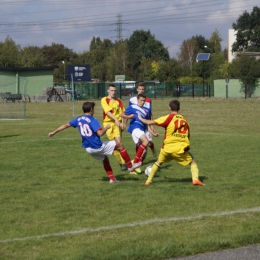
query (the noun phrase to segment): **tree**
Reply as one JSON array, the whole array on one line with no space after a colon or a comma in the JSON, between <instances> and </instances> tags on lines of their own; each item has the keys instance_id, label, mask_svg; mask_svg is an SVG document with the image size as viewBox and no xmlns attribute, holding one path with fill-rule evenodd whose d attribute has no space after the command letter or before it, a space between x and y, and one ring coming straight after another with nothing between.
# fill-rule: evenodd
<instances>
[{"instance_id":1,"label":"tree","mask_svg":"<svg viewBox=\"0 0 260 260\"><path fill-rule=\"evenodd\" d=\"M221 52L221 44L222 38L221 38L218 30L216 28L215 30L212 34L209 40L209 44L208 48L209 46L212 50L212 53L217 53Z\"/></svg>"},{"instance_id":2,"label":"tree","mask_svg":"<svg viewBox=\"0 0 260 260\"><path fill-rule=\"evenodd\" d=\"M194 39L192 38L184 41L183 42L180 49L181 49L181 51L178 55L178 58L181 65L188 68L190 72L191 75L192 73L192 71L193 65L196 59L196 57L198 53L198 48L197 41Z\"/></svg>"},{"instance_id":3,"label":"tree","mask_svg":"<svg viewBox=\"0 0 260 260\"><path fill-rule=\"evenodd\" d=\"M90 51L88 64L91 66L91 75L93 78L97 78L103 81L106 81L107 79L107 65L106 60L110 53L110 49L112 48L114 44L108 39L104 39L101 43L99 43L97 47Z\"/></svg>"},{"instance_id":4,"label":"tree","mask_svg":"<svg viewBox=\"0 0 260 260\"><path fill-rule=\"evenodd\" d=\"M190 39L194 39L197 43L198 48L199 50L203 50L204 52L205 47L204 49L205 44L207 46L209 46L209 41L205 39L205 37L201 35L198 35L194 36Z\"/></svg>"},{"instance_id":5,"label":"tree","mask_svg":"<svg viewBox=\"0 0 260 260\"><path fill-rule=\"evenodd\" d=\"M158 78L160 82L168 82L170 83L178 81L178 78L182 76L183 74L182 68L181 67L179 63L176 59L173 58L168 61L166 61L162 60L158 62Z\"/></svg>"},{"instance_id":6,"label":"tree","mask_svg":"<svg viewBox=\"0 0 260 260\"><path fill-rule=\"evenodd\" d=\"M37 67L44 66L46 62L45 63L45 58L41 48L37 46L26 46L28 47L24 47L21 52L21 57L22 67Z\"/></svg>"},{"instance_id":7,"label":"tree","mask_svg":"<svg viewBox=\"0 0 260 260\"><path fill-rule=\"evenodd\" d=\"M242 15L241 14L237 20L237 22L232 24L233 29L236 31L236 42L233 43L232 47L232 51L235 52L239 51L258 52L260 51L260 8L256 6L252 10L251 14L246 11L244 11Z\"/></svg>"},{"instance_id":8,"label":"tree","mask_svg":"<svg viewBox=\"0 0 260 260\"><path fill-rule=\"evenodd\" d=\"M99 47L102 43L101 39L99 38L101 37L93 37L90 44L89 50L92 51Z\"/></svg>"},{"instance_id":9,"label":"tree","mask_svg":"<svg viewBox=\"0 0 260 260\"><path fill-rule=\"evenodd\" d=\"M245 55L242 55L233 60L229 67L229 75L232 77L238 78L243 84L241 88L241 92L245 93L246 98L250 97L254 93L255 89L260 77L260 60L258 60L254 57Z\"/></svg>"},{"instance_id":10,"label":"tree","mask_svg":"<svg viewBox=\"0 0 260 260\"><path fill-rule=\"evenodd\" d=\"M20 67L21 63L20 58L20 53L21 49L20 45L16 44L15 41L13 41L11 37L7 36L7 37L4 42L0 42L0 66L7 67Z\"/></svg>"},{"instance_id":11,"label":"tree","mask_svg":"<svg viewBox=\"0 0 260 260\"><path fill-rule=\"evenodd\" d=\"M126 41L120 41L116 43L115 42L114 46L109 49L109 57L108 55L106 59L107 69L107 80L111 81L115 79L115 75L125 75L127 79L128 77L129 72L128 74L129 53Z\"/></svg>"},{"instance_id":12,"label":"tree","mask_svg":"<svg viewBox=\"0 0 260 260\"><path fill-rule=\"evenodd\" d=\"M154 35L151 34L150 30L146 31L142 30L136 30L132 34L127 41L129 51L130 59L130 78L137 80L142 80L144 75L148 72L143 70L151 70L151 63L154 61L165 60L165 61L169 60L169 52L160 41L156 40Z\"/></svg>"},{"instance_id":13,"label":"tree","mask_svg":"<svg viewBox=\"0 0 260 260\"><path fill-rule=\"evenodd\" d=\"M60 64L61 60L62 61L68 62L73 55L73 50L66 47L62 44L52 43L53 44L49 46L45 45L42 47L42 51L46 60L46 64L44 65L52 66Z\"/></svg>"}]
</instances>

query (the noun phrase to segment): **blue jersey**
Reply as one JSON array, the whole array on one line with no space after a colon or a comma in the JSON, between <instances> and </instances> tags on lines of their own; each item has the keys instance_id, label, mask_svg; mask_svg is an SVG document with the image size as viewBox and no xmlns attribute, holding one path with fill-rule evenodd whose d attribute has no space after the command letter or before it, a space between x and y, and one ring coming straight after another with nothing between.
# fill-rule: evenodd
<instances>
[{"instance_id":1,"label":"blue jersey","mask_svg":"<svg viewBox=\"0 0 260 260\"><path fill-rule=\"evenodd\" d=\"M69 122L70 126L71 126L75 128L77 127L82 138L82 147L85 148L94 148L94 149L102 147L102 143L99 136L97 134L97 130L102 129L97 119L89 115L83 115L74 119Z\"/></svg>"},{"instance_id":2,"label":"blue jersey","mask_svg":"<svg viewBox=\"0 0 260 260\"><path fill-rule=\"evenodd\" d=\"M143 108L147 110L149 115L149 118L147 119L151 119L152 104L152 100L150 98L146 97L145 104L144 102ZM130 98L129 102L129 106L133 105L137 105L138 104L137 101L137 96Z\"/></svg>"},{"instance_id":3,"label":"blue jersey","mask_svg":"<svg viewBox=\"0 0 260 260\"><path fill-rule=\"evenodd\" d=\"M137 128L142 129L140 130L145 131L146 129L147 128L145 124L139 120L138 115L139 114L143 117L141 118L149 119L149 114L148 110L144 109L144 108L137 105L131 105L123 112L127 115L135 114L134 115L134 117L130 119L130 124L128 130L128 132L132 133L133 130Z\"/></svg>"}]
</instances>

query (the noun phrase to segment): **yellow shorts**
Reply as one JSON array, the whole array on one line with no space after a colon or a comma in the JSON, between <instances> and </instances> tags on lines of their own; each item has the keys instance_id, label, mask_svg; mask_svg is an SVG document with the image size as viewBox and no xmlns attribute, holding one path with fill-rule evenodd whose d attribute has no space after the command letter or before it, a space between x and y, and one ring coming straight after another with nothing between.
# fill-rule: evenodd
<instances>
[{"instance_id":1,"label":"yellow shorts","mask_svg":"<svg viewBox=\"0 0 260 260\"><path fill-rule=\"evenodd\" d=\"M162 149L161 148L160 153L158 159L158 160L160 163L164 163L169 162L173 160L177 161L180 165L185 166L191 163L192 159L193 159L192 155L188 152L182 153L183 154L171 153L166 152Z\"/></svg>"},{"instance_id":2,"label":"yellow shorts","mask_svg":"<svg viewBox=\"0 0 260 260\"><path fill-rule=\"evenodd\" d=\"M121 128L117 127L114 123L111 123L103 122L103 127L107 127L105 126L109 124L111 125L111 128L108 129L106 133L107 136L109 140L113 140L116 137L120 137L122 136L121 132Z\"/></svg>"}]
</instances>

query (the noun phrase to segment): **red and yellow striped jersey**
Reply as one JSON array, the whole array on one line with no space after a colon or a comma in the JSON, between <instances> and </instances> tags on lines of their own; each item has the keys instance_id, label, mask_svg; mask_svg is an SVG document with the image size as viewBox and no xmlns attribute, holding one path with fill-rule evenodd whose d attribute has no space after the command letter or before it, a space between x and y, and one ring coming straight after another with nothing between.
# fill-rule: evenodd
<instances>
[{"instance_id":1,"label":"red and yellow striped jersey","mask_svg":"<svg viewBox=\"0 0 260 260\"><path fill-rule=\"evenodd\" d=\"M101 100L101 105L103 109L103 122L114 123L114 120L110 118L110 117L106 115L107 112L111 112L120 122L121 120L121 116L120 118L121 113L125 110L123 106L122 100L118 98L112 99L111 99L107 97L103 97Z\"/></svg>"},{"instance_id":2,"label":"red and yellow striped jersey","mask_svg":"<svg viewBox=\"0 0 260 260\"><path fill-rule=\"evenodd\" d=\"M189 150L189 144L190 144L189 140L190 130L189 125L186 119L180 114L169 114L171 115L164 116L154 120L157 126L160 126L165 128L165 132L163 146L162 145L163 150L169 153L175 153L180 154L185 152Z\"/></svg>"}]
</instances>

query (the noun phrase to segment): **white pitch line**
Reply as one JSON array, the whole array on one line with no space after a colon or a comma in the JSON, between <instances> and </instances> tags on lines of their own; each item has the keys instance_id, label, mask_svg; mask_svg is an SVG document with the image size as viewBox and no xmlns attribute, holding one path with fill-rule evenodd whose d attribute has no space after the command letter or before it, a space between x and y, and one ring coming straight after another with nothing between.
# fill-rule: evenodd
<instances>
[{"instance_id":1,"label":"white pitch line","mask_svg":"<svg viewBox=\"0 0 260 260\"><path fill-rule=\"evenodd\" d=\"M50 141L57 141L68 140L72 140L81 139L79 138L58 138L54 139L49 138L47 139L30 140L17 141L11 142L0 142L0 144L9 144L24 143L35 142Z\"/></svg>"},{"instance_id":2,"label":"white pitch line","mask_svg":"<svg viewBox=\"0 0 260 260\"><path fill-rule=\"evenodd\" d=\"M256 208L246 209L240 209L232 211L228 211L213 213L205 214L201 214L193 216L179 217L172 218L152 219L144 221L136 222L125 224L121 224L109 226L105 226L96 228L85 228L77 230L63 232L57 233L40 235L36 236L31 236L20 238L11 238L3 240L0 240L0 243L7 243L24 241L29 240L46 238L51 237L59 237L69 235L85 234L86 233L97 232L109 230L113 230L117 229L133 227L142 226L159 223L174 222L188 220L193 220L202 218L207 217L218 217L237 214L241 214L253 212L260 212L260 207L254 207Z\"/></svg>"}]
</instances>

